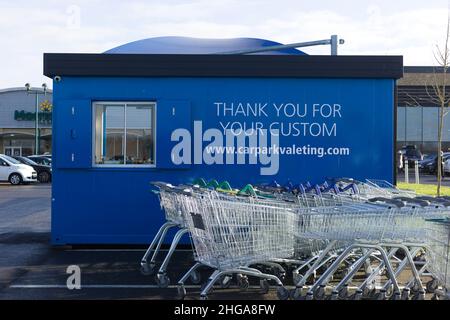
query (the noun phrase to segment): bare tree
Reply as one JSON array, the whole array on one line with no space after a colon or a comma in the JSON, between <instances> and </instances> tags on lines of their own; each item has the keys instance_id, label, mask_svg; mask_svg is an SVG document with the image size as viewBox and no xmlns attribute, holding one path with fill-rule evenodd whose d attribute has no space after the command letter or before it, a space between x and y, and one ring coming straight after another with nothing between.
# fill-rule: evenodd
<instances>
[{"instance_id":1,"label":"bare tree","mask_svg":"<svg viewBox=\"0 0 450 320\"><path fill-rule=\"evenodd\" d=\"M449 107L450 101L450 96L447 87L447 75L450 64L450 50L449 46L450 30L450 11L447 17L447 24L445 40L443 47L436 45L433 54L438 67L433 69L433 75L431 79L431 83L425 82L425 89L427 94L427 98L417 98L408 94L408 97L413 101L415 106L424 106L419 100L421 100L439 106L438 121L438 130L437 163L437 195L440 196L441 192L441 185L443 172L442 171L442 140L444 123L444 119L448 112L447 108Z\"/></svg>"},{"instance_id":2,"label":"bare tree","mask_svg":"<svg viewBox=\"0 0 450 320\"><path fill-rule=\"evenodd\" d=\"M446 37L443 48L437 45L434 52L434 57L438 65L442 69L442 73L438 73L434 69L433 75L432 94L428 90L428 86L426 86L428 95L439 107L438 143L437 158L437 194L439 197L441 193L442 167L442 138L444 122L444 118L448 112L447 107L449 106L450 100L446 91L447 81L447 73L449 66L449 56L450 18L448 14L447 21Z\"/></svg>"}]
</instances>

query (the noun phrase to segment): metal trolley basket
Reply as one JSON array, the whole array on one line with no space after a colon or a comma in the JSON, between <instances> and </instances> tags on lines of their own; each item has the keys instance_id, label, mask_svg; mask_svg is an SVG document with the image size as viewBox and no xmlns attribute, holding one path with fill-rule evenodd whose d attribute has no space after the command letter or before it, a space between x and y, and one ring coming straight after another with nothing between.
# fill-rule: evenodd
<instances>
[{"instance_id":1,"label":"metal trolley basket","mask_svg":"<svg viewBox=\"0 0 450 320\"><path fill-rule=\"evenodd\" d=\"M337 297L340 291L372 253L377 252L381 254L381 264L387 271L388 281L383 287L382 296L389 286L393 286L393 297L400 299L401 291L397 281L398 274L408 263L412 270L414 285L422 289L419 271L416 268L410 249L406 244L410 244L414 247L426 247L424 241L427 223L425 218L448 215L448 211L443 208L431 207L405 206L400 201L398 206L390 205L397 200L392 200L384 205L376 204L356 204L333 208L320 208L309 210L299 210L296 237L311 239L329 239L333 243L339 241L343 242L345 249L334 261L308 291L306 298L310 299L314 298L318 299L323 298L325 286L338 267L349 254L356 249L361 250L361 257L353 264L351 269L333 289L332 296ZM405 252L405 259L395 271L391 263L392 255L399 249ZM295 297L298 298L304 282L297 283ZM396 248L388 253L386 248Z\"/></svg>"},{"instance_id":2,"label":"metal trolley basket","mask_svg":"<svg viewBox=\"0 0 450 320\"><path fill-rule=\"evenodd\" d=\"M434 291L434 299L442 298L446 299L450 299L450 225L450 218L445 219L432 219L428 220L426 231L427 235L426 240L430 250L427 252L428 268L434 277L434 281L428 284L434 289L429 291ZM437 290L439 285L443 285L443 290Z\"/></svg>"},{"instance_id":3,"label":"metal trolley basket","mask_svg":"<svg viewBox=\"0 0 450 320\"><path fill-rule=\"evenodd\" d=\"M208 194L191 193L183 198L183 214L195 248L195 258L197 262L185 276L201 265L205 265L215 269L201 292L201 298L205 299L216 281L225 275L239 274L256 277L262 280L273 280L278 287L276 292L280 298L286 299L289 294L278 277L250 267L255 264L279 258L290 258L294 252L294 228L296 216L294 211L281 207L238 201L232 201L219 199Z\"/></svg>"}]
</instances>

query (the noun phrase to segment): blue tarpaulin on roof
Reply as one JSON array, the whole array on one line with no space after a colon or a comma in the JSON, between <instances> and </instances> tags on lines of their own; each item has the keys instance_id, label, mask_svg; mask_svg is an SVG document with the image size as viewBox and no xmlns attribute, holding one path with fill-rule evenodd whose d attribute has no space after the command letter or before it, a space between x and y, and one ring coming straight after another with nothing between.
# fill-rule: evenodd
<instances>
[{"instance_id":1,"label":"blue tarpaulin on roof","mask_svg":"<svg viewBox=\"0 0 450 320\"><path fill-rule=\"evenodd\" d=\"M264 39L250 38L214 39L208 39L185 37L168 36L170 37L159 37L140 40L128 43L111 49L105 52L109 54L212 54L239 50L254 49L279 45L280 43ZM280 50L256 53L259 54L284 55L306 55L302 51L292 48L288 48Z\"/></svg>"}]
</instances>

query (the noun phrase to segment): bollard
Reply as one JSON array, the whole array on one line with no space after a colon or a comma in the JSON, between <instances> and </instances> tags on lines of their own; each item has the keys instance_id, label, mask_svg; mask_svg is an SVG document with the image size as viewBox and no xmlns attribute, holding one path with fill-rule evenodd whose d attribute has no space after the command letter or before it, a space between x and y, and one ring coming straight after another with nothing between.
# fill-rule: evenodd
<instances>
[{"instance_id":1,"label":"bollard","mask_svg":"<svg viewBox=\"0 0 450 320\"><path fill-rule=\"evenodd\" d=\"M420 183L419 180L419 164L417 160L415 160L415 184L419 184Z\"/></svg>"},{"instance_id":2,"label":"bollard","mask_svg":"<svg viewBox=\"0 0 450 320\"><path fill-rule=\"evenodd\" d=\"M408 159L405 159L405 169L404 167L405 173L405 183L409 183L409 163Z\"/></svg>"}]
</instances>

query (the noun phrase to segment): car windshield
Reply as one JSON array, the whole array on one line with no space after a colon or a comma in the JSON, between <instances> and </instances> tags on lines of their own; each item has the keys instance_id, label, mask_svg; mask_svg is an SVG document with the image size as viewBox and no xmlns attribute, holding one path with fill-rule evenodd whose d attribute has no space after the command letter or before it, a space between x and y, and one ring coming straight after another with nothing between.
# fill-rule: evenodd
<instances>
[{"instance_id":1,"label":"car windshield","mask_svg":"<svg viewBox=\"0 0 450 320\"><path fill-rule=\"evenodd\" d=\"M426 155L423 160L433 160L437 157L436 156L435 154L428 154L430 155Z\"/></svg>"},{"instance_id":2,"label":"car windshield","mask_svg":"<svg viewBox=\"0 0 450 320\"><path fill-rule=\"evenodd\" d=\"M6 155L2 155L2 158L9 162L13 164L21 164L21 162L13 158Z\"/></svg>"},{"instance_id":3,"label":"car windshield","mask_svg":"<svg viewBox=\"0 0 450 320\"><path fill-rule=\"evenodd\" d=\"M37 162L41 164L47 165L51 165L51 160L45 157L41 157L39 158L33 158L33 161Z\"/></svg>"},{"instance_id":4,"label":"car windshield","mask_svg":"<svg viewBox=\"0 0 450 320\"><path fill-rule=\"evenodd\" d=\"M21 157L20 159L27 164L32 165L38 165L37 163L30 159L25 157Z\"/></svg>"}]
</instances>

